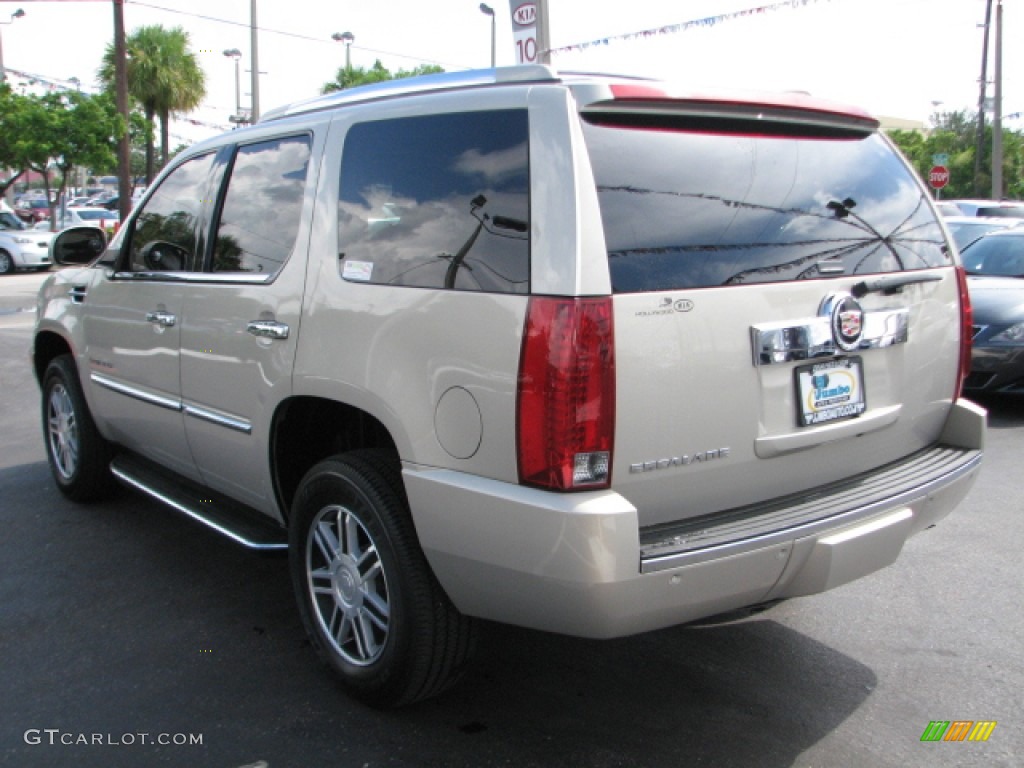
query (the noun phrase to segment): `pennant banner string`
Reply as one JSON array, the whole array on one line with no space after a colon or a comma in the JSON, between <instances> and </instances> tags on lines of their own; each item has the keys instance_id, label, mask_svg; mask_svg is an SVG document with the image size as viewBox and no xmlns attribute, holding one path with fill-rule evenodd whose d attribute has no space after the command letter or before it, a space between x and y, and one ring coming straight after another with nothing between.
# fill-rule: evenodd
<instances>
[{"instance_id":1,"label":"pennant banner string","mask_svg":"<svg viewBox=\"0 0 1024 768\"><path fill-rule=\"evenodd\" d=\"M549 49L548 53L552 54L577 52L600 46L606 46L614 42L639 40L661 35L673 34L699 28L707 28L726 21L758 15L773 11L798 8L822 2L829 2L833 0L783 0L783 1L757 7L645 30L602 38L587 42Z\"/></svg>"}]
</instances>

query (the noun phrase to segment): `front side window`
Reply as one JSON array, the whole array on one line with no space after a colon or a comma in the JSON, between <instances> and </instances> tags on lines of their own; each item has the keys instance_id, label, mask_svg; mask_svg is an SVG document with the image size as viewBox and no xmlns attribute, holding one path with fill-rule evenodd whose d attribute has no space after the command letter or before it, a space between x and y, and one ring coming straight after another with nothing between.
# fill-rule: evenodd
<instances>
[{"instance_id":1,"label":"front side window","mask_svg":"<svg viewBox=\"0 0 1024 768\"><path fill-rule=\"evenodd\" d=\"M199 237L197 229L203 205L203 199L208 190L209 176L214 157L213 152L187 160L167 176L147 201L136 219L129 246L128 269L135 272L191 271L201 268L197 255Z\"/></svg>"},{"instance_id":2,"label":"front side window","mask_svg":"<svg viewBox=\"0 0 1024 768\"><path fill-rule=\"evenodd\" d=\"M944 236L918 182L880 135L846 136L756 135L750 130L697 130L680 120L650 129L584 122L584 132L596 179L614 292L639 292L750 284L923 269L951 263Z\"/></svg>"},{"instance_id":3,"label":"front side window","mask_svg":"<svg viewBox=\"0 0 1024 768\"><path fill-rule=\"evenodd\" d=\"M219 223L214 241L212 268L214 272L277 273L294 248L300 222L312 140L307 136L298 136L245 145L238 149L230 174Z\"/></svg>"},{"instance_id":4,"label":"front side window","mask_svg":"<svg viewBox=\"0 0 1024 768\"><path fill-rule=\"evenodd\" d=\"M339 247L342 275L346 280L380 284L505 293L525 293L529 287L529 193L527 112L521 109L424 116L364 123L353 126L348 133L343 152L339 206Z\"/></svg>"}]
</instances>

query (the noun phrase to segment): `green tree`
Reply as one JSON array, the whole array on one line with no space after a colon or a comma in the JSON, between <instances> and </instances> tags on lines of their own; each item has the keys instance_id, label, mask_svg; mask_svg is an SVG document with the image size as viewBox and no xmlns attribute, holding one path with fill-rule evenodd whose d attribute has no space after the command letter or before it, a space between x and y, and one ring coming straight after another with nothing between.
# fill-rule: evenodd
<instances>
[{"instance_id":1,"label":"green tree","mask_svg":"<svg viewBox=\"0 0 1024 768\"><path fill-rule=\"evenodd\" d=\"M102 167L115 162L113 148L124 131L124 125L110 98L104 95L90 96L77 91L50 92L40 97L16 94L5 87L0 89L0 133L4 138L0 143L0 165L18 169L35 171L42 176L48 200L63 195L75 169L82 167Z\"/></svg>"},{"instance_id":2,"label":"green tree","mask_svg":"<svg viewBox=\"0 0 1024 768\"><path fill-rule=\"evenodd\" d=\"M117 112L113 98L106 94L92 96L76 91L69 91L62 93L50 93L42 98L44 108L51 112L51 128L55 132L53 166L57 172L57 199L64 197L69 183L74 177L74 172L79 168L107 167L116 164L115 147L125 129L123 120Z\"/></svg>"},{"instance_id":3,"label":"green tree","mask_svg":"<svg viewBox=\"0 0 1024 768\"><path fill-rule=\"evenodd\" d=\"M14 145L17 135L14 129L18 110L22 107L21 97L14 93L6 82L0 82L0 168L9 169L8 176L0 181L0 197L6 194L8 188L12 185L24 174L27 169L16 155Z\"/></svg>"},{"instance_id":4,"label":"green tree","mask_svg":"<svg viewBox=\"0 0 1024 768\"><path fill-rule=\"evenodd\" d=\"M147 121L152 124L156 116L160 119L162 165L167 162L169 155L169 123L172 115L189 112L200 104L205 95L205 76L189 46L188 33L180 27L167 29L160 25L138 27L126 39L128 96L141 107ZM115 75L115 53L113 44L108 44L98 75L108 92L113 92ZM146 143L146 183L151 182L155 174L154 163L154 144L151 133Z\"/></svg>"},{"instance_id":5,"label":"green tree","mask_svg":"<svg viewBox=\"0 0 1024 768\"><path fill-rule=\"evenodd\" d=\"M987 197L991 191L992 125L986 123L981 162L981 171L978 177L974 176L976 145L976 114L966 111L937 113L931 117L932 128L926 135L916 131L891 131L888 135L925 179L934 163L934 154L947 154L950 181L940 194L946 199L978 197L976 190L984 190L982 196ZM1014 199L1024 199L1024 133L1003 128L1003 171L1004 187L1002 196Z\"/></svg>"},{"instance_id":6,"label":"green tree","mask_svg":"<svg viewBox=\"0 0 1024 768\"><path fill-rule=\"evenodd\" d=\"M393 74L377 59L370 70L360 67L347 68L343 67L339 68L334 80L324 84L321 90L323 94L358 86L396 79L401 79L423 75L441 73L445 71L442 67L435 65L422 65L411 70L399 70Z\"/></svg>"}]
</instances>

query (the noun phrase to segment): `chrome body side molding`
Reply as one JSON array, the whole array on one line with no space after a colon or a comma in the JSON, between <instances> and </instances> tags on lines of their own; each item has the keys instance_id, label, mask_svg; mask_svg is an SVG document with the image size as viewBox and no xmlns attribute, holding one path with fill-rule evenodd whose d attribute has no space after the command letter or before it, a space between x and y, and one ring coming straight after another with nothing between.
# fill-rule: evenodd
<instances>
[{"instance_id":1,"label":"chrome body side molding","mask_svg":"<svg viewBox=\"0 0 1024 768\"><path fill-rule=\"evenodd\" d=\"M248 422L243 420L230 417L217 413L192 405L184 406L184 412L189 416L233 430L247 435L252 433L252 425Z\"/></svg>"},{"instance_id":2,"label":"chrome body side molding","mask_svg":"<svg viewBox=\"0 0 1024 768\"><path fill-rule=\"evenodd\" d=\"M118 381L102 374L92 372L90 376L91 380L99 386L137 400L162 408L179 412L183 411L189 416L239 432L246 434L252 434L252 425L247 421L211 411L195 405L184 405L180 400L141 390Z\"/></svg>"},{"instance_id":3,"label":"chrome body side molding","mask_svg":"<svg viewBox=\"0 0 1024 768\"><path fill-rule=\"evenodd\" d=\"M92 372L89 378L97 385L125 396L163 408L179 412L183 410L183 406L180 400L160 395L133 387L101 374Z\"/></svg>"}]
</instances>

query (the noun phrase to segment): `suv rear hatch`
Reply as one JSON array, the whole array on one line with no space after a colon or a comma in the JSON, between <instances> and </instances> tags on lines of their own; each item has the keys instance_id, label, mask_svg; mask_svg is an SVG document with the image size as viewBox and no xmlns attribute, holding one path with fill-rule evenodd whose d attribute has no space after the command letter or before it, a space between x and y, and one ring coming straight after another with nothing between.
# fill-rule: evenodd
<instances>
[{"instance_id":1,"label":"suv rear hatch","mask_svg":"<svg viewBox=\"0 0 1024 768\"><path fill-rule=\"evenodd\" d=\"M935 447L960 384L962 299L956 264L923 186L866 114L797 96L773 102L682 97L645 84L623 84L576 93L599 198L614 297L616 386L613 488L637 507L642 528L652 532L679 524L787 505L889 472Z\"/></svg>"}]
</instances>

